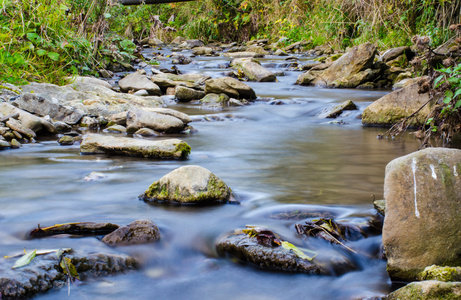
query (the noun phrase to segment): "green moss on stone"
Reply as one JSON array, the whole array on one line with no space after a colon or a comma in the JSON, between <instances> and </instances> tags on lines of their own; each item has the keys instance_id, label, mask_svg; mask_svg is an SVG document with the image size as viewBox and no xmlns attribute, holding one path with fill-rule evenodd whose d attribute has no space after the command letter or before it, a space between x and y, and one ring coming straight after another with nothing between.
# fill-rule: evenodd
<instances>
[{"instance_id":1,"label":"green moss on stone","mask_svg":"<svg viewBox=\"0 0 461 300\"><path fill-rule=\"evenodd\" d=\"M461 279L461 268L459 267L452 267L444 266L446 267L433 265L432 266L426 267L419 275L419 279L422 280L436 280L446 282L460 281Z\"/></svg>"}]
</instances>

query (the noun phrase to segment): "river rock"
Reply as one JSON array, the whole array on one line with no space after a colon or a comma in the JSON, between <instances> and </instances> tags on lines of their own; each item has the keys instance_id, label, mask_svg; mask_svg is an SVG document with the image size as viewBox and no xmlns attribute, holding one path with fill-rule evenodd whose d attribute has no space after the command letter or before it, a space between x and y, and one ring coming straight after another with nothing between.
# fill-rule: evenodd
<instances>
[{"instance_id":1,"label":"river rock","mask_svg":"<svg viewBox=\"0 0 461 300\"><path fill-rule=\"evenodd\" d=\"M154 242L160 239L160 233L158 228L152 221L148 220L137 220L125 226L119 228L111 233L106 235L101 241L111 246L131 245L138 244L142 244Z\"/></svg>"},{"instance_id":2,"label":"river rock","mask_svg":"<svg viewBox=\"0 0 461 300\"><path fill-rule=\"evenodd\" d=\"M173 159L186 159L190 153L191 149L189 145L181 140L177 139L155 140L157 141L136 139L130 138L99 135L92 134L84 138L80 146L80 152L83 154L104 154L136 156L150 158Z\"/></svg>"},{"instance_id":3,"label":"river rock","mask_svg":"<svg viewBox=\"0 0 461 300\"><path fill-rule=\"evenodd\" d=\"M264 56L269 54L269 52L265 50L262 46L255 45L251 45L251 46L247 48L248 53L249 52L253 52Z\"/></svg>"},{"instance_id":4,"label":"river rock","mask_svg":"<svg viewBox=\"0 0 461 300\"><path fill-rule=\"evenodd\" d=\"M201 99L202 108L204 109L215 110L223 110L223 108L227 106L230 99L226 94L220 94L210 93L205 96L205 97Z\"/></svg>"},{"instance_id":5,"label":"river rock","mask_svg":"<svg viewBox=\"0 0 461 300\"><path fill-rule=\"evenodd\" d=\"M45 292L54 288L63 287L68 284L67 277L60 266L60 261L55 252L43 255L38 255L27 265L21 268L11 269L17 258L8 259L0 258L0 294L3 299L23 299L32 297L36 294ZM121 254L115 254L110 252L102 253L88 253L80 251L65 254L66 257L70 258L81 280L125 272L136 269L138 264L135 259L129 256Z\"/></svg>"},{"instance_id":6,"label":"river rock","mask_svg":"<svg viewBox=\"0 0 461 300\"><path fill-rule=\"evenodd\" d=\"M112 125L106 128L105 131L110 132L121 133L125 133L126 131L126 127L121 125L115 124L113 125Z\"/></svg>"},{"instance_id":7,"label":"river rock","mask_svg":"<svg viewBox=\"0 0 461 300\"><path fill-rule=\"evenodd\" d=\"M334 254L328 251L322 254L319 253L312 261L298 257L295 253L280 246L271 247L259 244L256 237L251 237L245 234L237 232L226 236L217 242L217 247L218 253L230 255L243 261L251 263L262 269L276 271L294 272L323 275L331 275L344 273L355 268L353 264L345 257L338 254Z\"/></svg>"},{"instance_id":8,"label":"river rock","mask_svg":"<svg viewBox=\"0 0 461 300\"><path fill-rule=\"evenodd\" d=\"M461 267L443 267L435 265L427 267L419 274L419 280L436 280L446 282L450 282L461 281Z\"/></svg>"},{"instance_id":9,"label":"river rock","mask_svg":"<svg viewBox=\"0 0 461 300\"><path fill-rule=\"evenodd\" d=\"M8 142L4 140L0 140L0 149L3 149L1 150L8 148L12 147L10 146L12 145Z\"/></svg>"},{"instance_id":10,"label":"river rock","mask_svg":"<svg viewBox=\"0 0 461 300\"><path fill-rule=\"evenodd\" d=\"M384 197L386 201L386 213L383 230L383 243L388 261L387 271L392 279L408 281L417 279L419 272L423 271L425 267L435 264L441 266L461 266L461 236L459 232L461 221L459 210L461 203L461 177L459 173L461 169L461 150L441 148L429 148L396 159L387 164L384 187Z\"/></svg>"},{"instance_id":11,"label":"river rock","mask_svg":"<svg viewBox=\"0 0 461 300\"><path fill-rule=\"evenodd\" d=\"M134 135L138 135L142 137L153 136L158 136L159 134L153 130L148 128L142 128L138 130L134 133Z\"/></svg>"},{"instance_id":12,"label":"river rock","mask_svg":"<svg viewBox=\"0 0 461 300\"><path fill-rule=\"evenodd\" d=\"M413 51L411 50L409 46L403 46L401 47L393 48L389 49L380 55L379 60L385 63L389 62L389 61L393 60L402 55L406 55L408 61L412 59L414 55Z\"/></svg>"},{"instance_id":13,"label":"river rock","mask_svg":"<svg viewBox=\"0 0 461 300\"><path fill-rule=\"evenodd\" d=\"M223 56L233 58L260 58L264 57L264 55L253 52L246 51L244 52L228 52L223 54Z\"/></svg>"},{"instance_id":14,"label":"river rock","mask_svg":"<svg viewBox=\"0 0 461 300\"><path fill-rule=\"evenodd\" d=\"M35 132L32 130L23 126L21 122L17 120L11 118L10 120L6 122L6 124L11 130L16 131L20 133L30 139L31 138L35 138L36 136Z\"/></svg>"},{"instance_id":15,"label":"river rock","mask_svg":"<svg viewBox=\"0 0 461 300\"><path fill-rule=\"evenodd\" d=\"M272 82L276 81L276 75L270 71L260 65L260 64L257 60L249 58L241 58L237 59L234 59L231 64L231 67L235 68L243 72L250 81L267 82Z\"/></svg>"},{"instance_id":16,"label":"river rock","mask_svg":"<svg viewBox=\"0 0 461 300\"><path fill-rule=\"evenodd\" d=\"M204 97L205 95L204 91L199 91L194 89L182 86L177 86L175 90L175 95L176 99L180 102L188 102L194 100L198 100Z\"/></svg>"},{"instance_id":17,"label":"river rock","mask_svg":"<svg viewBox=\"0 0 461 300\"><path fill-rule=\"evenodd\" d=\"M16 99L11 103L21 109L39 116L43 117L48 115L55 120L64 122L73 125L78 123L85 113L82 111L68 106L64 106L49 99L47 99L37 95L29 93L25 93Z\"/></svg>"},{"instance_id":18,"label":"river rock","mask_svg":"<svg viewBox=\"0 0 461 300\"><path fill-rule=\"evenodd\" d=\"M236 79L229 77L223 77L221 78L206 80L205 85L205 93L207 94L212 93L219 94L223 93L231 97L242 99L252 100L256 99L256 95L253 89L249 86L241 82Z\"/></svg>"},{"instance_id":19,"label":"river rock","mask_svg":"<svg viewBox=\"0 0 461 300\"><path fill-rule=\"evenodd\" d=\"M160 73L152 76L151 80L161 88L175 87L179 85L185 86L191 88L199 88L201 84L202 84L208 79L212 77L200 74L194 74L196 73L178 75L165 73Z\"/></svg>"},{"instance_id":20,"label":"river rock","mask_svg":"<svg viewBox=\"0 0 461 300\"><path fill-rule=\"evenodd\" d=\"M46 131L50 133L57 133L56 128L51 123L47 121L43 118L38 117L16 107L8 103L0 103L0 113L6 116L10 115L14 115L18 114L19 115L18 119L22 127L26 129L30 133L28 130L32 130L34 133L38 133L42 131Z\"/></svg>"},{"instance_id":21,"label":"river rock","mask_svg":"<svg viewBox=\"0 0 461 300\"><path fill-rule=\"evenodd\" d=\"M215 53L213 49L214 48L208 47L197 47L192 49L193 51L193 55L198 55L198 56L202 55L206 55L211 56L209 55L214 55Z\"/></svg>"},{"instance_id":22,"label":"river rock","mask_svg":"<svg viewBox=\"0 0 461 300\"><path fill-rule=\"evenodd\" d=\"M173 109L157 107L151 107L153 108L147 107L149 108L144 108L142 109L149 112L153 112L165 115L174 117L180 120L184 123L186 124L191 122L193 120L189 117L190 116L186 114Z\"/></svg>"},{"instance_id":23,"label":"river rock","mask_svg":"<svg viewBox=\"0 0 461 300\"><path fill-rule=\"evenodd\" d=\"M319 117L331 118L335 118L342 114L344 111L349 110L356 110L359 108L351 101L353 100L348 100L338 105L324 113L322 113Z\"/></svg>"},{"instance_id":24,"label":"river rock","mask_svg":"<svg viewBox=\"0 0 461 300\"><path fill-rule=\"evenodd\" d=\"M120 90L124 92L133 91L145 90L151 95L161 95L161 91L159 87L145 76L139 72L131 73L119 81Z\"/></svg>"},{"instance_id":25,"label":"river rock","mask_svg":"<svg viewBox=\"0 0 461 300\"><path fill-rule=\"evenodd\" d=\"M208 170L202 167L192 165L190 166L184 166L174 170L161 178L160 180L153 183L140 197L143 201L154 201L175 203L184 204L201 204L224 203L228 202L231 196L231 189L219 178Z\"/></svg>"},{"instance_id":26,"label":"river rock","mask_svg":"<svg viewBox=\"0 0 461 300\"><path fill-rule=\"evenodd\" d=\"M320 86L335 87L355 87L367 81L371 80L373 76L377 75L372 69L376 52L376 47L370 43L366 43L355 47L354 47L349 51L331 64L331 66L319 74L314 80L310 81L305 80L303 74L299 76L296 83L303 85L312 84ZM367 69L371 69L368 72Z\"/></svg>"},{"instance_id":27,"label":"river rock","mask_svg":"<svg viewBox=\"0 0 461 300\"><path fill-rule=\"evenodd\" d=\"M21 93L20 89L16 86L12 84L10 84L3 82L0 86L0 102L7 102L16 97L20 95Z\"/></svg>"},{"instance_id":28,"label":"river rock","mask_svg":"<svg viewBox=\"0 0 461 300\"><path fill-rule=\"evenodd\" d=\"M367 125L390 126L411 115L419 109L424 104L429 101L430 97L428 93L419 93L419 83L415 83L402 89L394 91L377 100L370 105L363 111L362 120L362 124ZM433 100L417 113L415 117L410 120L410 125L413 126L423 125L425 122L427 117L432 110L436 102L437 101Z\"/></svg>"},{"instance_id":29,"label":"river rock","mask_svg":"<svg viewBox=\"0 0 461 300\"><path fill-rule=\"evenodd\" d=\"M432 280L428 280L430 281L413 282L393 292L384 298L386 300L424 300L457 299L461 299L461 282L443 282Z\"/></svg>"},{"instance_id":30,"label":"river rock","mask_svg":"<svg viewBox=\"0 0 461 300\"><path fill-rule=\"evenodd\" d=\"M61 137L58 141L59 144L62 145L73 145L74 141L73 137L71 136L67 136L65 135Z\"/></svg>"},{"instance_id":31,"label":"river rock","mask_svg":"<svg viewBox=\"0 0 461 300\"><path fill-rule=\"evenodd\" d=\"M159 132L172 133L177 133L183 131L186 125L182 120L173 116L145 110L139 109L135 109L127 112L127 118L126 122L127 126L127 132L132 133L142 128L149 128Z\"/></svg>"},{"instance_id":32,"label":"river rock","mask_svg":"<svg viewBox=\"0 0 461 300\"><path fill-rule=\"evenodd\" d=\"M112 85L106 81L94 77L84 76L77 76L73 79L72 83L74 84L81 83L91 85L97 85L105 87L109 89L112 89Z\"/></svg>"}]
</instances>

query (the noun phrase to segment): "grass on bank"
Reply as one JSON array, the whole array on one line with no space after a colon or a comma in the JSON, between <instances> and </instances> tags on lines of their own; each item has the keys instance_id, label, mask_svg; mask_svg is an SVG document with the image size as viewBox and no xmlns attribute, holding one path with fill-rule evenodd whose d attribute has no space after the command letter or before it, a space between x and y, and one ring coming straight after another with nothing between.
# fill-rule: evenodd
<instances>
[{"instance_id":1,"label":"grass on bank","mask_svg":"<svg viewBox=\"0 0 461 300\"><path fill-rule=\"evenodd\" d=\"M172 38L177 35L209 41L245 41L257 38L269 38L273 42L284 36L287 43L308 39L312 46L327 44L337 49L342 49L368 41L375 43L382 49L409 44L413 35L428 35L435 47L449 38L448 25L460 22L461 1L455 0L266 0L200 0L191 2L156 5L120 6L117 0L34 0L0 0L0 63L3 67L0 80L12 83L23 83L30 81L65 83L66 75L89 74L97 75L96 70L112 63L129 61L135 46L130 40L156 36L162 39ZM161 22L178 30L173 34L167 34L154 27L155 15L159 15Z\"/></svg>"}]
</instances>

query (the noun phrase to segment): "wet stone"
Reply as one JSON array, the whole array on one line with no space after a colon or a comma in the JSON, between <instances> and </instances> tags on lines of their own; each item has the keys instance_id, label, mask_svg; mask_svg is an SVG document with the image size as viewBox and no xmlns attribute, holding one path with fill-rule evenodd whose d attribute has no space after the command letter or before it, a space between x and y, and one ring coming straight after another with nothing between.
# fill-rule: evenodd
<instances>
[{"instance_id":1,"label":"wet stone","mask_svg":"<svg viewBox=\"0 0 461 300\"><path fill-rule=\"evenodd\" d=\"M73 145L74 141L73 137L69 136L65 136L67 135L63 136L58 140L58 143L61 145Z\"/></svg>"},{"instance_id":2,"label":"wet stone","mask_svg":"<svg viewBox=\"0 0 461 300\"><path fill-rule=\"evenodd\" d=\"M160 233L158 228L152 221L148 220L137 220L125 226L121 227L106 236L101 240L105 243L112 246L127 245L142 244L154 242L160 239Z\"/></svg>"},{"instance_id":3,"label":"wet stone","mask_svg":"<svg viewBox=\"0 0 461 300\"><path fill-rule=\"evenodd\" d=\"M60 266L60 260L55 252L43 255L37 255L29 264L21 268L11 269L17 259L12 259L0 258L0 295L2 295L2 299L21 299L31 297L38 293L45 292L52 289L64 287L67 283L67 277ZM65 254L66 257L70 258L72 263L76 268L78 274L81 280L85 280L94 277L106 276L129 271L137 268L137 263L135 259L129 256L110 252L104 253L87 253L79 251L74 253Z\"/></svg>"}]
</instances>

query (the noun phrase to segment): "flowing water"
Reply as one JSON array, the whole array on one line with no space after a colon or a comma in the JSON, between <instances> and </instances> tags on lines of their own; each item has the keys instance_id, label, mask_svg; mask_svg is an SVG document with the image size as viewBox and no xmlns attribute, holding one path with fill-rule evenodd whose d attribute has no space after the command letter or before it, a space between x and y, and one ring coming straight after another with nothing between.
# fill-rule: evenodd
<instances>
[{"instance_id":1,"label":"flowing water","mask_svg":"<svg viewBox=\"0 0 461 300\"><path fill-rule=\"evenodd\" d=\"M222 112L204 111L196 104L173 104L169 106L203 119L203 115L219 115L222 121L204 121L191 123L199 132L187 135L177 135L192 146L190 158L184 161L170 161L97 155L80 156L79 145L60 147L55 140L26 144L20 150L0 151L0 247L2 256L23 249L47 249L61 247L85 248L96 252L108 248L96 237L78 238L52 238L37 240L24 240L25 233L39 224L46 226L58 223L88 221L127 224L137 219L152 219L159 227L164 239L154 244L117 248L122 252L135 256L141 263L140 271L87 281L72 287L68 298L66 288L34 297L40 299L188 299L350 299L383 295L391 291L391 284L386 272L384 260L365 256L354 259L358 269L340 276L324 276L262 271L252 266L219 256L215 249L215 241L225 234L249 224L269 227L291 242L302 246L304 241L295 234L294 226L299 220L288 221L268 218L269 213L302 210L331 212L339 219L357 222L374 214L371 198L382 199L385 165L393 159L417 150L419 144L410 136L399 142L376 139L385 129L363 127L358 116L366 106L390 91L375 91L328 89L292 85L299 73L285 70L286 61L270 56L262 62L273 70L287 72L277 83L249 83L260 97L268 97L283 101L285 105L272 105L274 101L258 101L251 105L239 108L229 108ZM233 189L242 204L205 207L187 207L150 205L137 198L151 183L174 169L184 165L200 165L212 171ZM226 70L218 67L229 60L219 58L195 58L197 63L178 67L184 72L201 72L217 78ZM348 99L353 100L360 108L335 120L317 118L318 113ZM380 235L347 244L357 250L378 251L381 244ZM87 182L83 179L94 171L105 174L100 180Z\"/></svg>"}]
</instances>

